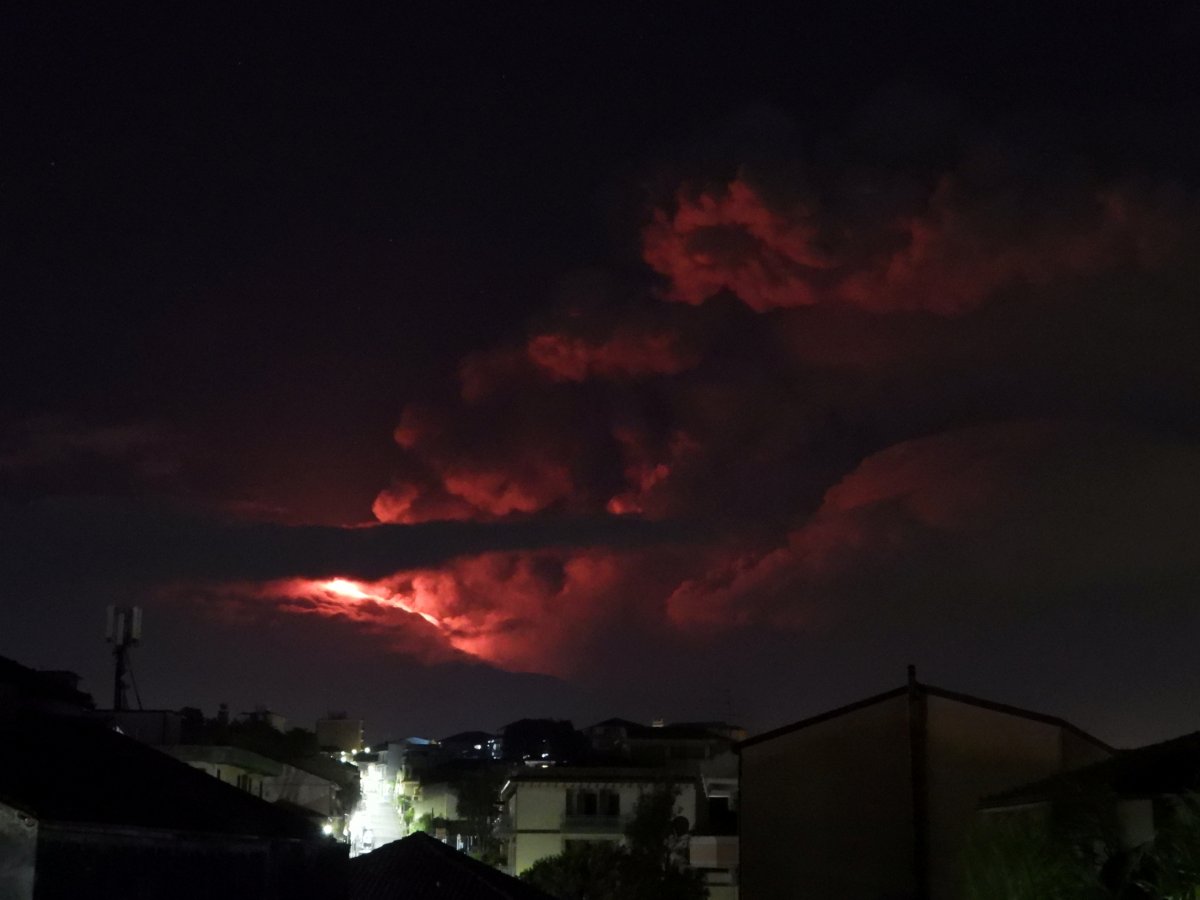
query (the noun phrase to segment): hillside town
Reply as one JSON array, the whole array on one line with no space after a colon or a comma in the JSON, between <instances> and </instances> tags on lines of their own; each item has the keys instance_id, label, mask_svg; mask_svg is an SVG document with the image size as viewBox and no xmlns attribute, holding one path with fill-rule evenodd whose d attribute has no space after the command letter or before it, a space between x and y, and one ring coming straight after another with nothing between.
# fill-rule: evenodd
<instances>
[{"instance_id":1,"label":"hillside town","mask_svg":"<svg viewBox=\"0 0 1200 900\"><path fill-rule=\"evenodd\" d=\"M1194 791L1200 779L1200 738L1195 734L1148 747L1121 751L1061 718L922 683L911 666L904 683L891 690L755 736L732 723L605 720L580 728L559 719L518 719L491 731L370 739L369 724L347 712L332 712L307 729L264 707L234 714L225 704L210 718L198 709L158 710L98 707L71 672L34 670L8 658L0 661L0 896L17 900L87 896L247 896L277 898L556 897L707 897L713 900L832 896L856 900L1050 896L1051 882L1010 883L1065 840L1097 885L1130 879L1191 877L1157 852L1198 836ZM630 882L605 894L601 861L635 857L649 829L660 864L648 887ZM1111 897L1169 895L1125 893L1115 885ZM430 886L454 883L458 894ZM1062 877L1051 865L1044 878Z\"/></svg>"}]
</instances>

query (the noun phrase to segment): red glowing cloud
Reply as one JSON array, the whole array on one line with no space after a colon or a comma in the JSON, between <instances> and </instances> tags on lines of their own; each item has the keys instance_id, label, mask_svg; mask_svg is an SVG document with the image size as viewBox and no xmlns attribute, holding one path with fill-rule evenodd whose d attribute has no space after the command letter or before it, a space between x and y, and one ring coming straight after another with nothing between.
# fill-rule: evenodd
<instances>
[{"instance_id":1,"label":"red glowing cloud","mask_svg":"<svg viewBox=\"0 0 1200 900\"><path fill-rule=\"evenodd\" d=\"M627 488L609 499L605 507L609 513L615 515L644 514L656 519L668 513L667 502L661 495L661 489L680 460L701 451L700 445L681 430L674 432L664 446L655 447L643 432L630 426L617 426L612 433L620 446L625 463L623 472Z\"/></svg>"},{"instance_id":2,"label":"red glowing cloud","mask_svg":"<svg viewBox=\"0 0 1200 900\"><path fill-rule=\"evenodd\" d=\"M629 331L619 331L607 340L596 343L562 333L541 334L530 339L527 349L529 357L536 366L555 380L581 382L593 377L612 379L631 379L651 375L674 374L693 367L699 361L696 354L683 348L678 334L668 333L640 333Z\"/></svg>"},{"instance_id":3,"label":"red glowing cloud","mask_svg":"<svg viewBox=\"0 0 1200 900\"><path fill-rule=\"evenodd\" d=\"M397 649L433 660L473 658L505 668L570 676L589 662L589 651L631 625L648 635L700 641L708 631L759 625L804 629L835 618L843 601L869 605L878 586L937 579L951 558L965 581L986 569L992 546L1011 545L998 559L1023 559L1038 551L1004 533L1004 521L1042 521L1039 485L1061 484L1072 466L1070 427L1032 419L975 426L994 399L997 415L1070 417L1093 361L1078 357L1063 374L1023 318L1044 309L1064 336L1096 311L1075 300L1049 306L1066 280L1111 271L1129 272L1162 262L1177 233L1170 198L1141 188L1069 178L1051 199L1034 183L986 161L897 185L876 173L828 188L829 196L772 190L744 175L702 192L681 191L643 229L642 257L665 281L665 296L586 288L504 345L462 360L457 394L433 392L406 407L394 432L398 458L393 481L372 507L379 522L418 525L440 520L527 523L542 516L614 523L618 516L689 526L689 535L650 550L582 548L484 553L367 582L343 578L273 583L263 592L285 610L347 620L379 634L395 634ZM999 293L1022 285L1047 286L973 316ZM1014 394L1037 384L1039 403L1025 407ZM1009 362L1034 347L1028 371ZM1015 387L997 389L1000 365ZM742 302L706 304L722 292Z\"/></svg>"},{"instance_id":4,"label":"red glowing cloud","mask_svg":"<svg viewBox=\"0 0 1200 900\"><path fill-rule=\"evenodd\" d=\"M620 614L620 605L611 601L634 560L605 550L490 553L459 560L440 568L405 571L372 583L342 577L316 580L294 579L271 583L256 590L257 595L291 612L349 620L368 630L397 637L397 648L411 653L419 645L421 657L432 661L471 657L508 669L562 675L570 674L579 662L576 651L600 622Z\"/></svg>"},{"instance_id":5,"label":"red glowing cloud","mask_svg":"<svg viewBox=\"0 0 1200 900\"><path fill-rule=\"evenodd\" d=\"M811 284L815 274L832 266L832 260L815 245L819 232L809 211L802 207L782 213L768 209L756 191L742 179L735 179L720 193L704 193L694 199L680 193L674 213L658 210L643 233L643 258L652 268L670 278L669 299L698 305L722 290L730 290L756 311L815 303L819 299Z\"/></svg>"},{"instance_id":6,"label":"red glowing cloud","mask_svg":"<svg viewBox=\"0 0 1200 900\"><path fill-rule=\"evenodd\" d=\"M800 527L791 531L781 545L766 549L734 546L721 552L724 558L701 577L686 580L668 599L668 614L680 625L717 624L761 618L794 625L805 609L835 582L864 562L864 555L877 565L902 556L931 531L962 535L986 529L999 509L1004 489L1021 484L1026 469L1063 434L1062 426L1044 423L1011 423L948 433L901 443L872 455L827 492L818 511Z\"/></svg>"},{"instance_id":7,"label":"red glowing cloud","mask_svg":"<svg viewBox=\"0 0 1200 900\"><path fill-rule=\"evenodd\" d=\"M1070 209L1043 209L1031 216L1026 202L1018 215L1005 209L1018 204L1010 194L980 197L965 177L947 175L940 178L921 209L859 221L823 220L804 204L775 209L760 191L741 178L695 196L680 191L672 211L659 209L643 233L643 257L651 267L668 278L667 299L696 305L727 290L757 312L831 302L844 303L879 312L902 310L956 314L976 307L1004 286L1016 283L1044 284L1060 277L1103 271L1127 264L1144 265L1159 261L1174 240L1175 225L1166 199L1126 187L1104 186L1071 200ZM824 249L837 244L838 253Z\"/></svg>"}]
</instances>

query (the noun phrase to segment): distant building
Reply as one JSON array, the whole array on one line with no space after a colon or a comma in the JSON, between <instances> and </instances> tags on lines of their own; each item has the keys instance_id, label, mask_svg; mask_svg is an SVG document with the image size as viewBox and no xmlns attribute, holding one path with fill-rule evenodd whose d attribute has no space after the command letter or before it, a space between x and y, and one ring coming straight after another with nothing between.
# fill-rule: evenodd
<instances>
[{"instance_id":1,"label":"distant building","mask_svg":"<svg viewBox=\"0 0 1200 900\"><path fill-rule=\"evenodd\" d=\"M1007 788L1110 757L1109 746L1060 719L920 684L911 668L908 685L752 738L741 744L740 815L742 896L748 900L801 897L877 900L888 898L955 900L960 896L959 869L965 834L981 798Z\"/></svg>"},{"instance_id":2,"label":"distant building","mask_svg":"<svg viewBox=\"0 0 1200 900\"><path fill-rule=\"evenodd\" d=\"M442 739L438 742L448 757L462 759L499 759L501 754L500 740L496 735L481 731L468 731L455 734Z\"/></svg>"},{"instance_id":3,"label":"distant building","mask_svg":"<svg viewBox=\"0 0 1200 900\"><path fill-rule=\"evenodd\" d=\"M687 769L689 765L729 752L737 742L746 738L746 731L740 727L721 722L656 724L645 725L622 719L610 719L582 729L593 755L640 766L676 766Z\"/></svg>"},{"instance_id":4,"label":"distant building","mask_svg":"<svg viewBox=\"0 0 1200 900\"><path fill-rule=\"evenodd\" d=\"M585 740L569 721L550 719L521 719L500 728L500 757L506 761L543 766L569 764L581 761L586 753Z\"/></svg>"},{"instance_id":5,"label":"distant building","mask_svg":"<svg viewBox=\"0 0 1200 900\"><path fill-rule=\"evenodd\" d=\"M317 720L315 729L317 744L320 749L327 751L343 752L350 754L356 753L364 747L363 724L362 719L353 719L339 713Z\"/></svg>"}]
</instances>

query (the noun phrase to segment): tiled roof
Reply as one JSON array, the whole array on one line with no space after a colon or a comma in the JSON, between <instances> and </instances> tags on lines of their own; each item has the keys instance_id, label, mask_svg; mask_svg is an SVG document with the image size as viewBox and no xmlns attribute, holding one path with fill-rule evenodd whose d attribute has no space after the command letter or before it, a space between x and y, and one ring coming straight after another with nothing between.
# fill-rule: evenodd
<instances>
[{"instance_id":1,"label":"tiled roof","mask_svg":"<svg viewBox=\"0 0 1200 900\"><path fill-rule=\"evenodd\" d=\"M350 900L555 900L548 895L458 851L423 833L419 832L350 860Z\"/></svg>"},{"instance_id":2,"label":"tiled roof","mask_svg":"<svg viewBox=\"0 0 1200 900\"><path fill-rule=\"evenodd\" d=\"M320 839L319 830L311 823L112 730L84 719L23 715L3 720L4 737L0 742L0 799L47 822L80 823L221 834L310 839Z\"/></svg>"}]
</instances>

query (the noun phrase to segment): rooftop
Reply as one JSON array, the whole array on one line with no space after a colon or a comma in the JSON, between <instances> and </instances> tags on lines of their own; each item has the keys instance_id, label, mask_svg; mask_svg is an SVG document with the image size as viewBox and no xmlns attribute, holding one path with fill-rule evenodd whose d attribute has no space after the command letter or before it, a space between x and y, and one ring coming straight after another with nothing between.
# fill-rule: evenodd
<instances>
[{"instance_id":1,"label":"rooftop","mask_svg":"<svg viewBox=\"0 0 1200 900\"><path fill-rule=\"evenodd\" d=\"M470 857L423 833L418 832L350 860L350 900L423 900L434 897L450 900L554 900L549 895Z\"/></svg>"},{"instance_id":2,"label":"rooftop","mask_svg":"<svg viewBox=\"0 0 1200 900\"><path fill-rule=\"evenodd\" d=\"M911 685L902 686L757 735L740 742L739 748L750 747L823 722L893 699L905 696L911 689L927 697L934 697L1057 726L1109 752L1113 752L1113 748L1099 739L1061 718L969 695L914 681Z\"/></svg>"},{"instance_id":3,"label":"rooftop","mask_svg":"<svg viewBox=\"0 0 1200 900\"><path fill-rule=\"evenodd\" d=\"M5 739L0 742L0 801L21 809L45 822L91 824L235 835L317 839L320 833L312 824L151 748L95 723L82 719L21 715L7 719Z\"/></svg>"},{"instance_id":4,"label":"rooftop","mask_svg":"<svg viewBox=\"0 0 1200 900\"><path fill-rule=\"evenodd\" d=\"M1200 789L1200 731L1166 741L1120 752L1111 758L1082 768L1045 779L986 798L981 805L987 810L1046 802L1064 794L1092 790L1110 791L1123 799L1188 793Z\"/></svg>"}]
</instances>

